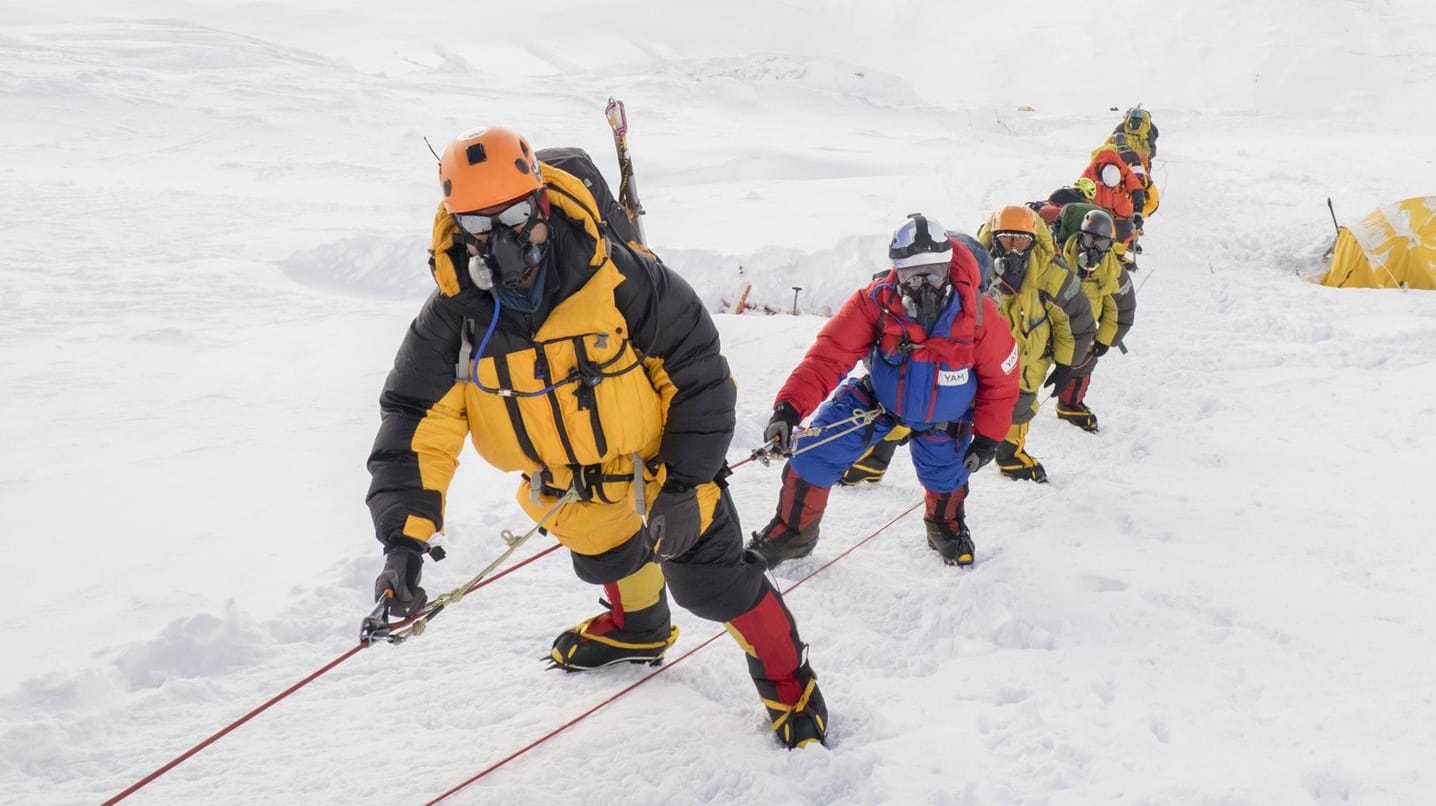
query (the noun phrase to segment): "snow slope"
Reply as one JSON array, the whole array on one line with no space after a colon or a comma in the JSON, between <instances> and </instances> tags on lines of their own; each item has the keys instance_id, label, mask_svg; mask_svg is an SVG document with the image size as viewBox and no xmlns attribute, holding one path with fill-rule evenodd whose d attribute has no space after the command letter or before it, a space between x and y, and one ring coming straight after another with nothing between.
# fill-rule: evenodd
<instances>
[{"instance_id":1,"label":"snow slope","mask_svg":"<svg viewBox=\"0 0 1436 806\"><path fill-rule=\"evenodd\" d=\"M614 172L603 101L625 99L653 245L715 306L751 281L755 300L812 311L836 305L882 263L886 233L914 209L971 229L996 206L1040 197L1071 180L1126 106L1143 101L1163 131L1155 170L1164 204L1149 226L1132 352L1104 360L1089 399L1105 426L1095 438L1041 414L1030 442L1054 478L1042 488L980 474L970 508L980 563L966 572L938 565L910 515L789 595L833 714L830 748L790 754L773 749L738 650L725 637L453 798L451 802L1095 804L1422 804L1436 785L1436 614L1427 476L1436 441L1436 297L1418 292L1331 290L1308 283L1332 237L1325 197L1352 221L1380 204L1432 191L1436 12L1418 0L1163 4L1121 11L1043 0L1021 6L740 0L720 10L651 2L406 8L155 0L39 6L2 0L0 37L0 547L15 620L0 673L0 802L98 803L350 647L381 561L362 500L378 390L404 329L429 287L423 252L437 191L427 148L480 121L508 122L541 145L582 145ZM543 671L539 661L557 630L596 611L595 595L557 554L537 562L443 614L420 641L366 651L137 793L132 803L424 802L559 726L643 676L637 667L578 677ZM734 462L758 441L773 395L823 319L717 316L741 388ZM426 569L430 592L458 584L502 550L499 531L527 529L507 478L468 455L451 498L447 562ZM902 454L882 487L836 491L816 555L778 569L786 587L856 544L921 496ZM732 479L748 527L760 527L775 502L777 469L746 465ZM721 630L680 612L681 652Z\"/></svg>"}]
</instances>

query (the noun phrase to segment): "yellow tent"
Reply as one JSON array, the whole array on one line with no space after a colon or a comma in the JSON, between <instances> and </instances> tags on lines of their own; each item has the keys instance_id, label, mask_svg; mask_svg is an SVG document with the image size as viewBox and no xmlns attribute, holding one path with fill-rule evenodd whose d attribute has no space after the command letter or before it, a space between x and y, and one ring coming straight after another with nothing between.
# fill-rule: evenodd
<instances>
[{"instance_id":1,"label":"yellow tent","mask_svg":"<svg viewBox=\"0 0 1436 806\"><path fill-rule=\"evenodd\" d=\"M1327 274L1320 280L1323 285L1335 287L1436 289L1436 197L1416 197L1383 207L1368 216L1353 228L1340 227Z\"/></svg>"}]
</instances>

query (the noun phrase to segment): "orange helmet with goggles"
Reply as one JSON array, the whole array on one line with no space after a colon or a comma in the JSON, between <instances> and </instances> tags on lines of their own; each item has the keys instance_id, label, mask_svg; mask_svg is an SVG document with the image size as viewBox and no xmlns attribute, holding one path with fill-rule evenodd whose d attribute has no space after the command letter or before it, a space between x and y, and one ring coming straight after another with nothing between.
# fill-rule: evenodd
<instances>
[{"instance_id":1,"label":"orange helmet with goggles","mask_svg":"<svg viewBox=\"0 0 1436 806\"><path fill-rule=\"evenodd\" d=\"M1024 205L1008 205L997 211L991 219L990 230L994 233L1002 232L1011 233L1024 233L1035 236L1037 229L1040 224L1038 217L1030 208Z\"/></svg>"},{"instance_id":2,"label":"orange helmet with goggles","mask_svg":"<svg viewBox=\"0 0 1436 806\"><path fill-rule=\"evenodd\" d=\"M996 255L1008 252L1026 252L1035 243L1038 226L1044 226L1036 213L1025 205L1010 205L1002 208L993 215L989 227L992 238L993 250Z\"/></svg>"},{"instance_id":3,"label":"orange helmet with goggles","mask_svg":"<svg viewBox=\"0 0 1436 806\"><path fill-rule=\"evenodd\" d=\"M538 161L529 143L514 131L497 125L469 130L451 142L441 157L439 171L445 206L450 215L495 207L539 191L543 185Z\"/></svg>"},{"instance_id":4,"label":"orange helmet with goggles","mask_svg":"<svg viewBox=\"0 0 1436 806\"><path fill-rule=\"evenodd\" d=\"M1037 239L1038 227L1045 225L1034 211L1023 205L1008 205L994 213L989 223L991 241L990 252L994 258L994 271L996 284L1000 292L1015 293L1023 286L1032 252Z\"/></svg>"}]
</instances>

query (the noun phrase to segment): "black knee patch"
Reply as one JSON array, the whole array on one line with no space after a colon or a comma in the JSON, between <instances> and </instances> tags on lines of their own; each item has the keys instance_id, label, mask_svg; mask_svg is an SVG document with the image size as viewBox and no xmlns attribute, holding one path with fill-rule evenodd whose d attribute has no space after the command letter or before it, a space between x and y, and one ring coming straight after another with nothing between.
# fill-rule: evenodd
<instances>
[{"instance_id":1,"label":"black knee patch","mask_svg":"<svg viewBox=\"0 0 1436 806\"><path fill-rule=\"evenodd\" d=\"M712 621L725 622L750 609L757 600L765 584L766 566L761 559L745 550L741 526L729 494L725 489L716 509L712 525L682 562L672 561L664 563L663 569L673 601L695 615Z\"/></svg>"},{"instance_id":2,"label":"black knee patch","mask_svg":"<svg viewBox=\"0 0 1436 806\"><path fill-rule=\"evenodd\" d=\"M651 559L652 551L644 532L640 530L634 536L610 551L597 555L587 555L571 552L572 563L576 574L584 582L600 585L617 581L635 572Z\"/></svg>"}]
</instances>

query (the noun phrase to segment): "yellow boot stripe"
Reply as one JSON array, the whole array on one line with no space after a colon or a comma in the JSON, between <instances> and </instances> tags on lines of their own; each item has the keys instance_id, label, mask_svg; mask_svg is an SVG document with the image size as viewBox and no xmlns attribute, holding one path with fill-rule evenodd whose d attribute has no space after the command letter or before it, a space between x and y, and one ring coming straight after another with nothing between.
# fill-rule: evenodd
<instances>
[{"instance_id":1,"label":"yellow boot stripe","mask_svg":"<svg viewBox=\"0 0 1436 806\"><path fill-rule=\"evenodd\" d=\"M664 640L638 643L621 641L607 636L590 633L586 630L592 619L582 623L579 629L580 635L586 639L614 647L628 649L655 649L674 645L680 632L677 626L671 626L669 636Z\"/></svg>"},{"instance_id":2,"label":"yellow boot stripe","mask_svg":"<svg viewBox=\"0 0 1436 806\"><path fill-rule=\"evenodd\" d=\"M634 612L646 609L658 603L664 586L664 579L661 568L657 563L650 562L628 576L618 580L616 584L618 588L622 607L625 612Z\"/></svg>"},{"instance_id":3,"label":"yellow boot stripe","mask_svg":"<svg viewBox=\"0 0 1436 806\"><path fill-rule=\"evenodd\" d=\"M1024 452L1020 451L1013 458L1016 463L1006 462L998 462L998 468L1005 470L1017 470L1035 467L1038 463L1034 458Z\"/></svg>"}]
</instances>

